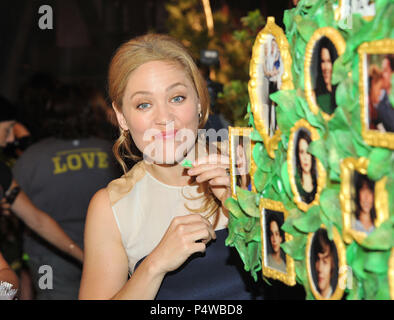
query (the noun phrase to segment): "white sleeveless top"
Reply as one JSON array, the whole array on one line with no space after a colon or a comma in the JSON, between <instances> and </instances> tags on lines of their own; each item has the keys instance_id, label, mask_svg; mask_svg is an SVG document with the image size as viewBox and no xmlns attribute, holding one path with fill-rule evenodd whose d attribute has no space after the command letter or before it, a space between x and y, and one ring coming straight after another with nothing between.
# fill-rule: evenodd
<instances>
[{"instance_id":1,"label":"white sleeveless top","mask_svg":"<svg viewBox=\"0 0 394 320\"><path fill-rule=\"evenodd\" d=\"M199 185L177 186L166 185L155 178L146 170L146 165L144 161L140 161L128 172L120 178L111 182L107 187L114 216L121 235L123 245L125 249L128 259L129 273L133 272L136 264L139 260L148 255L158 244L162 238L174 217L187 215L191 213L185 206L186 202L189 208L194 209L201 208L204 200L202 191ZM227 224L227 218L219 208L219 220L216 226L216 230L226 228ZM214 223L216 214L209 219L211 223ZM195 200L189 200L184 197L190 198L200 198ZM207 214L203 211L202 215Z\"/></svg>"}]
</instances>

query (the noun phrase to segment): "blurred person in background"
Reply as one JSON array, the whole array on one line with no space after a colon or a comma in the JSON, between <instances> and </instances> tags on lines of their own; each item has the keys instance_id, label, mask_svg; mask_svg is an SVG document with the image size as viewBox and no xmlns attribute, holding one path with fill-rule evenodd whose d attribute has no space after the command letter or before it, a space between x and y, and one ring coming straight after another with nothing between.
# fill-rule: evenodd
<instances>
[{"instance_id":1,"label":"blurred person in background","mask_svg":"<svg viewBox=\"0 0 394 320\"><path fill-rule=\"evenodd\" d=\"M90 199L96 191L108 184L112 180L120 175L112 160L111 143L103 138L108 127L103 125L102 112L98 112L96 90L74 85L60 85L47 103L46 110L40 121L41 127L40 137L45 137L28 148L18 160L14 167L14 173L20 184L30 198L43 210L50 213L53 217L79 246L83 247L83 235L86 212ZM28 262L33 279L37 299L62 299L66 300L77 299L81 275L81 265L33 234L27 234L24 240L24 248L29 256ZM50 265L53 270L53 290L41 289L38 285L40 276L39 269L43 265Z\"/></svg>"},{"instance_id":2,"label":"blurred person in background","mask_svg":"<svg viewBox=\"0 0 394 320\"><path fill-rule=\"evenodd\" d=\"M76 243L70 239L56 222L47 214L35 206L20 187L12 175L11 169L2 161L0 161L0 215L2 218L6 215L14 214L19 218L30 228L46 240L54 245L59 249L81 261L83 260L83 253ZM16 113L15 115L16 108L6 99L0 96L0 149L3 149L8 143L12 143L15 140L13 128L15 124ZM0 232L1 244L4 245L3 240L8 236L2 232L8 230L1 225ZM2 268L8 268L4 262ZM0 222L5 221L1 218Z\"/></svg>"}]
</instances>

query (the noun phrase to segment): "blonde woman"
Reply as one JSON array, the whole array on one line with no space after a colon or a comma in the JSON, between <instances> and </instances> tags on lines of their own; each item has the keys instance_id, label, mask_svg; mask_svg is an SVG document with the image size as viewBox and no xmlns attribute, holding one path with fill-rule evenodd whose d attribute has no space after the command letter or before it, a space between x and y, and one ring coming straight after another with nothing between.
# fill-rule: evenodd
<instances>
[{"instance_id":1,"label":"blonde woman","mask_svg":"<svg viewBox=\"0 0 394 320\"><path fill-rule=\"evenodd\" d=\"M206 85L191 57L180 43L166 35L145 35L123 44L114 55L109 68L109 92L118 121L121 134L114 146L115 155L123 166L123 155L140 161L132 169L100 191L92 198L88 211L85 232L85 258L79 299L233 299L249 297L244 284L235 266L227 263L230 248L225 246L226 229L228 218L223 203L230 196L229 157L208 153L205 142L197 138L198 129L203 128L209 113L209 100ZM186 170L180 163L186 158L194 162L193 168ZM238 256L236 262L241 262Z\"/></svg>"}]
</instances>

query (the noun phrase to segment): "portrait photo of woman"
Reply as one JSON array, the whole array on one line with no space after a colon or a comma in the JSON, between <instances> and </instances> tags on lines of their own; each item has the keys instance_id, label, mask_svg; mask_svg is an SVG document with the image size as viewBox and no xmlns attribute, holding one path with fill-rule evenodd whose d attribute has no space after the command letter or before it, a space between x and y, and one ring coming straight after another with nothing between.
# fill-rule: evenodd
<instances>
[{"instance_id":1,"label":"portrait photo of woman","mask_svg":"<svg viewBox=\"0 0 394 320\"><path fill-rule=\"evenodd\" d=\"M308 204L312 202L315 198L317 190L317 177L316 162L315 157L308 152L308 147L312 140L310 134L309 130L303 128L298 131L298 134L296 135L295 150L294 158L295 160L295 168L294 172L296 185L301 201L302 201Z\"/></svg>"},{"instance_id":2,"label":"portrait photo of woman","mask_svg":"<svg viewBox=\"0 0 394 320\"><path fill-rule=\"evenodd\" d=\"M267 41L264 45L264 54L262 66L264 75L263 85L262 100L264 108L263 109L263 117L265 120L267 130L267 134L271 137L273 136L277 128L276 113L275 109L276 105L274 101L271 100L270 95L281 89L281 78L283 74L284 70L283 63L278 45L274 36L270 36Z\"/></svg>"},{"instance_id":3,"label":"portrait photo of woman","mask_svg":"<svg viewBox=\"0 0 394 320\"><path fill-rule=\"evenodd\" d=\"M330 240L326 229L320 228L313 236L313 237L310 249L310 270L315 288L320 297L324 299L330 299L335 291L338 284L338 254L336 246L333 240Z\"/></svg>"},{"instance_id":4,"label":"portrait photo of woman","mask_svg":"<svg viewBox=\"0 0 394 320\"><path fill-rule=\"evenodd\" d=\"M245 136L236 136L232 139L234 146L233 148L234 152L235 166L233 169L233 173L235 177L235 185L245 190L251 191L251 177L249 171L250 171L251 163L250 165L251 158L250 154L251 150L251 141L249 137Z\"/></svg>"},{"instance_id":5,"label":"portrait photo of woman","mask_svg":"<svg viewBox=\"0 0 394 320\"><path fill-rule=\"evenodd\" d=\"M376 213L374 202L375 186L375 182L370 179L365 175L355 172L354 177L354 183L355 191L354 202L355 208L353 217L352 228L357 231L363 232L367 234L371 233L375 229L375 225Z\"/></svg>"},{"instance_id":6,"label":"portrait photo of woman","mask_svg":"<svg viewBox=\"0 0 394 320\"><path fill-rule=\"evenodd\" d=\"M286 258L285 254L283 250L280 246L285 240L285 236L284 232L281 228L284 222L284 217L283 213L265 209L265 218L266 224L265 228L266 238L266 251L265 255L267 260L266 261L266 266L277 270L281 272L286 273Z\"/></svg>"},{"instance_id":7,"label":"portrait photo of woman","mask_svg":"<svg viewBox=\"0 0 394 320\"><path fill-rule=\"evenodd\" d=\"M330 115L333 113L337 106L335 96L337 85L332 84L332 79L333 65L338 56L337 51L332 41L324 35L317 43L313 52L313 62L311 66L314 70L310 71L315 74L314 96L315 102L322 111Z\"/></svg>"}]
</instances>

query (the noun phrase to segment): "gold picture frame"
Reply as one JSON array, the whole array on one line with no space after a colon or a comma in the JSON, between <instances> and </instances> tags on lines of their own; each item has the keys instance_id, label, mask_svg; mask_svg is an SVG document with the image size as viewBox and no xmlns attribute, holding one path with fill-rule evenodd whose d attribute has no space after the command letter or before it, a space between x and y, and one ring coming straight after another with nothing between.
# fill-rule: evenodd
<instances>
[{"instance_id":1,"label":"gold picture frame","mask_svg":"<svg viewBox=\"0 0 394 320\"><path fill-rule=\"evenodd\" d=\"M310 109L314 114L318 114L320 109L325 120L330 120L334 111L330 114L325 112L317 103L317 99L315 92L315 87L314 82L321 80L316 73L315 78L312 82L312 78L313 78L311 70L312 66L317 73L318 67L314 63L318 64L318 58L315 52L315 48L323 38L328 38L329 44L332 48L336 50L337 58L341 56L345 51L346 47L346 43L339 31L331 27L324 27L316 30L311 37L306 46L305 52L304 75L304 87L306 99ZM331 62L331 73L332 75L332 70L335 60ZM334 89L334 85L332 85L331 93ZM334 100L335 98L335 91L334 94ZM331 99L329 103L332 103ZM336 105L334 109L335 111Z\"/></svg>"},{"instance_id":2,"label":"gold picture frame","mask_svg":"<svg viewBox=\"0 0 394 320\"><path fill-rule=\"evenodd\" d=\"M343 296L346 285L347 277L346 252L345 246L338 231L335 226L332 228L333 238L332 240L329 239L326 227L323 225L315 232L309 233L306 248L306 266L308 277L309 286L314 297L318 300L340 300ZM323 258L318 255L324 255L326 251L322 253L316 253L320 247L316 247L316 234L318 234L319 240L328 243L334 244L336 250L336 254L330 249L330 253L333 260L334 268L336 261L337 272L331 270L329 281L331 289L331 293L329 297L323 297L316 285L319 271L316 271L316 259ZM324 286L324 271L321 271L322 283ZM335 284L335 288L331 287L334 282Z\"/></svg>"},{"instance_id":3,"label":"gold picture frame","mask_svg":"<svg viewBox=\"0 0 394 320\"><path fill-rule=\"evenodd\" d=\"M369 112L369 101L370 97L369 92L369 73L368 71L369 65L368 61L370 56L385 55L394 55L394 39L385 39L362 43L358 48L359 62L359 86L361 129L362 137L367 144L374 146L394 149L394 132L381 132L376 129L371 129L370 126L371 126ZM379 67L372 64L370 70L374 67L377 72L380 72Z\"/></svg>"},{"instance_id":4,"label":"gold picture frame","mask_svg":"<svg viewBox=\"0 0 394 320\"><path fill-rule=\"evenodd\" d=\"M237 176L242 176L237 174L236 164L236 148L234 144L239 144L239 138L234 137L246 137L249 139L249 143L247 140L247 149L245 153L247 164L246 169L247 167L248 172L244 180L241 178L239 183L248 183L243 188L247 187L249 189L250 184L250 191L256 192L254 184L254 174L256 170L256 165L253 159L252 152L255 144L251 138L251 134L254 128L248 127L233 127L229 126L229 149L230 167L231 189L231 193L233 198L237 200L236 188L237 184ZM250 180L250 182L247 181Z\"/></svg>"},{"instance_id":5,"label":"gold picture frame","mask_svg":"<svg viewBox=\"0 0 394 320\"><path fill-rule=\"evenodd\" d=\"M269 79L264 71L268 68L264 67L271 61L268 56L268 51L273 50L271 46L269 50L270 41L276 43L279 51L279 60L283 63L279 63L282 76L277 76L276 87L277 90L290 90L294 89L291 67L292 59L290 54L288 42L284 32L279 26L275 24L275 19L272 17L268 17L266 25L258 34L253 46L252 53L252 57L250 63L250 79L248 84L248 88L251 105L251 110L253 115L256 128L262 137L266 149L268 154L271 158L275 157L275 152L282 133L278 127L275 131L275 124L274 127L274 134L270 136L270 118L268 115L268 124L266 124L267 120L264 115L265 113L271 114L270 110L275 107L269 105L269 93L271 84ZM268 109L266 113L265 109Z\"/></svg>"},{"instance_id":6,"label":"gold picture frame","mask_svg":"<svg viewBox=\"0 0 394 320\"><path fill-rule=\"evenodd\" d=\"M267 234L267 226L266 217L268 213L272 216L276 216L275 220L270 220L276 222L279 229L280 227L278 221L282 220L281 219L280 215L283 215L283 224L286 220L288 216L287 210L281 202L263 198L261 198L259 207L261 216L260 218L261 232L262 256L262 272L264 276L280 281L290 286L294 286L296 283L296 278L294 260L282 251L278 252L285 256L285 262L282 258L286 268L286 273L269 265L268 260L269 259L268 248L272 248L272 244L268 245ZM282 242L289 241L293 240L291 235L283 231L280 232L284 234L284 239L282 238Z\"/></svg>"},{"instance_id":7,"label":"gold picture frame","mask_svg":"<svg viewBox=\"0 0 394 320\"><path fill-rule=\"evenodd\" d=\"M360 158L344 158L340 165L341 171L341 178L340 201L342 213L343 229L343 237L345 242L349 243L353 241L353 239L360 243L366 238L367 233L356 230L352 227L354 219L355 204L354 197L354 172L357 172L363 175L366 175L369 162L367 158L362 157ZM385 186L387 178L385 177L375 182L374 191L374 203L376 214L376 218L374 221L375 227L379 227L381 223L389 218L388 199L388 194Z\"/></svg>"},{"instance_id":8,"label":"gold picture frame","mask_svg":"<svg viewBox=\"0 0 394 320\"><path fill-rule=\"evenodd\" d=\"M344 7L349 5L352 1L361 1L359 0L339 0L335 10L335 20L339 21L340 20L344 20L348 18L348 13L353 14L357 13L361 14L363 18L367 21L369 21L373 19L376 13L375 4L375 2L373 2L373 8L370 4L368 10L370 13L372 9L374 12L373 14L363 15L367 9L364 9L364 13L362 10L353 7L349 9L350 8ZM351 28L351 26L348 27Z\"/></svg>"},{"instance_id":9,"label":"gold picture frame","mask_svg":"<svg viewBox=\"0 0 394 320\"><path fill-rule=\"evenodd\" d=\"M309 140L314 141L319 139L319 135L316 129L310 125L308 121L304 119L300 119L291 129L288 145L287 158L288 173L292 192L294 196L293 201L297 204L298 208L306 212L311 206L319 204L320 194L326 183L326 172L320 160L312 156L311 172L312 178L312 183L315 183L312 190L315 190L313 201L309 203L303 200L298 186L300 178L302 182L302 172L299 174L299 166L297 166L297 162L302 162L297 160L296 150L297 152L297 146L302 138L299 137L300 131L304 131L307 136L309 131ZM303 189L301 190L305 192L305 197L310 197Z\"/></svg>"}]
</instances>

